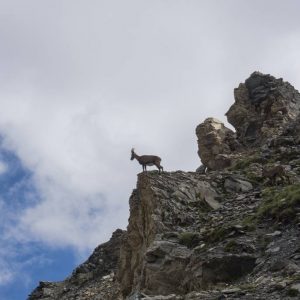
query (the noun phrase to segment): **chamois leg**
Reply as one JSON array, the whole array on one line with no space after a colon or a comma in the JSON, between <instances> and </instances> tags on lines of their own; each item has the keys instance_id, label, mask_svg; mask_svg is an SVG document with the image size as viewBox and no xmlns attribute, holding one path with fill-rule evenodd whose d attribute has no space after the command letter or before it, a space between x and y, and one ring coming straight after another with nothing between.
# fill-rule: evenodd
<instances>
[{"instance_id":1,"label":"chamois leg","mask_svg":"<svg viewBox=\"0 0 300 300\"><path fill-rule=\"evenodd\" d=\"M155 163L155 166L158 168L159 172L160 174L162 169L163 172L163 168L159 163Z\"/></svg>"}]
</instances>

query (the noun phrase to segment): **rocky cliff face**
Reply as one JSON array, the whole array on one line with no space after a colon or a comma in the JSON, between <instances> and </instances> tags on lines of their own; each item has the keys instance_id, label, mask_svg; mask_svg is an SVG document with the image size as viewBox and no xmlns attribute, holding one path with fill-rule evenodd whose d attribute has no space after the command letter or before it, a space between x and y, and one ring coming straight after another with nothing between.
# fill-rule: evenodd
<instances>
[{"instance_id":1,"label":"rocky cliff face","mask_svg":"<svg viewBox=\"0 0 300 300\"><path fill-rule=\"evenodd\" d=\"M125 235L125 231L118 229L112 235L111 239L107 242L97 247L87 261L75 269L69 278L61 282L40 282L40 284L32 293L29 297L30 300L54 299L59 300L78 299L82 300L93 299L115 299L117 300L120 293L118 282L115 281L115 275L119 258L120 247L122 239Z\"/></svg>"},{"instance_id":2,"label":"rocky cliff face","mask_svg":"<svg viewBox=\"0 0 300 300\"><path fill-rule=\"evenodd\" d=\"M180 293L186 291L189 283L185 282L188 275L191 271L187 266L191 260L192 250L182 243L185 233L196 232L201 222L201 215L199 211L219 208L220 204L217 199L218 194L211 186L208 180L201 180L201 176L194 173L174 172L176 173L165 173L162 177L155 174L139 174L137 189L133 194L130 200L130 216L126 243L122 244L120 255L120 265L118 275L124 297L132 292L141 290L150 294L166 294L174 292Z\"/></svg>"},{"instance_id":3,"label":"rocky cliff face","mask_svg":"<svg viewBox=\"0 0 300 300\"><path fill-rule=\"evenodd\" d=\"M235 102L227 113L228 121L236 128L236 133L217 120L210 117L197 127L199 154L203 164L202 172L165 172L159 175L157 171L138 174L137 186L130 198L130 216L127 231L117 230L110 241L98 247L86 263L78 267L67 280L56 283L43 283L30 295L29 300L48 299L102 299L147 300L246 299L293 299L300 297L300 137L300 95L292 86L281 79L255 72L235 90Z\"/></svg>"}]
</instances>

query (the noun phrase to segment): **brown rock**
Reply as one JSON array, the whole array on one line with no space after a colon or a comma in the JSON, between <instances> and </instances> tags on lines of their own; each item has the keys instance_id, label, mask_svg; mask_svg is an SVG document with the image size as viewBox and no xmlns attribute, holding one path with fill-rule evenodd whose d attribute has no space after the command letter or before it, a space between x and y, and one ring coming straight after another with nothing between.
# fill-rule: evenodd
<instances>
[{"instance_id":1,"label":"brown rock","mask_svg":"<svg viewBox=\"0 0 300 300\"><path fill-rule=\"evenodd\" d=\"M198 154L202 162L208 169L213 170L218 170L230 166L232 157L231 156L232 153L240 147L236 139L233 131L224 126L224 124L218 120L214 118L207 118L204 122L197 126L196 130L196 134L198 138Z\"/></svg>"}]
</instances>

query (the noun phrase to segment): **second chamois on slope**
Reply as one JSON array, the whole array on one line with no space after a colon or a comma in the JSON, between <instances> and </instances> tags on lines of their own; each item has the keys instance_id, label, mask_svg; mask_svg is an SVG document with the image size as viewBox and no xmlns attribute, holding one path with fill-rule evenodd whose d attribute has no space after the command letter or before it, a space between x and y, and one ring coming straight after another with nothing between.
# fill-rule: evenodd
<instances>
[{"instance_id":1,"label":"second chamois on slope","mask_svg":"<svg viewBox=\"0 0 300 300\"><path fill-rule=\"evenodd\" d=\"M277 179L281 179L280 180L282 183L286 181L290 184L290 178L284 166L280 165L277 165L267 169L267 168L264 167L262 170L262 174L263 178L265 178L269 180L271 185L277 185Z\"/></svg>"},{"instance_id":2,"label":"second chamois on slope","mask_svg":"<svg viewBox=\"0 0 300 300\"><path fill-rule=\"evenodd\" d=\"M133 160L135 159L141 164L143 168L143 172L146 171L146 167L155 165L158 169L160 174L162 170L163 172L163 168L160 164L161 162L161 158L157 156L153 155L144 155L140 156L135 153L133 148L131 151L131 160Z\"/></svg>"}]
</instances>

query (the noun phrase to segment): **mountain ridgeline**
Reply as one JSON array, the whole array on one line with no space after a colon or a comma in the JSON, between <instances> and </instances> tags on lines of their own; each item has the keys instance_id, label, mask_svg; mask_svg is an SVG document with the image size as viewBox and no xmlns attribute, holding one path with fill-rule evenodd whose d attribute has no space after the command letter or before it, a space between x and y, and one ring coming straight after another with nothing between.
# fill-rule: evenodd
<instances>
[{"instance_id":1,"label":"mountain ridgeline","mask_svg":"<svg viewBox=\"0 0 300 300\"><path fill-rule=\"evenodd\" d=\"M87 261L75 269L66 280L59 282L41 282L27 300L140 300L253 299L299 299L300 293L300 94L292 85L270 75L255 72L234 90L234 103L226 114L228 121L235 128L235 132L216 119L208 118L196 128L199 153L202 164L195 172L166 172L150 171L139 174L136 188L129 199L130 213L127 231L117 229L108 242L98 246Z\"/></svg>"}]
</instances>

